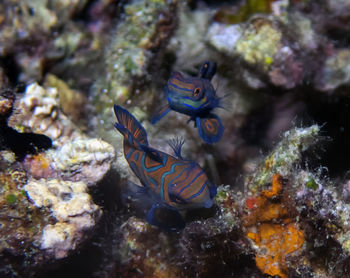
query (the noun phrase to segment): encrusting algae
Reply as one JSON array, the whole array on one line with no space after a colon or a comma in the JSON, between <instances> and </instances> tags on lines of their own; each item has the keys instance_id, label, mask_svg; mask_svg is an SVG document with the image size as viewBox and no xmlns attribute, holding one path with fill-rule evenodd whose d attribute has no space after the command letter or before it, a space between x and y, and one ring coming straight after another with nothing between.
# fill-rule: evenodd
<instances>
[{"instance_id":1,"label":"encrusting algae","mask_svg":"<svg viewBox=\"0 0 350 278\"><path fill-rule=\"evenodd\" d=\"M272 178L272 190L262 190L259 196L246 199L247 214L243 220L243 224L247 229L246 236L253 241L256 248L256 258L255 256L256 265L263 273L273 276L279 275L282 278L288 278L288 266L285 259L287 255L301 249L305 240L304 232L299 228L297 223L289 216L291 213L285 203L279 198L283 191L282 184L282 176L278 174L274 174Z\"/></svg>"},{"instance_id":2,"label":"encrusting algae","mask_svg":"<svg viewBox=\"0 0 350 278\"><path fill-rule=\"evenodd\" d=\"M285 258L288 254L300 249L304 242L304 235L303 231L299 230L295 223L283 224L271 224L265 223L260 225L257 233L248 233L248 237L254 241L254 242L259 248L255 258L257 267L264 273L273 276L277 275L283 278L289 277L288 273L288 269Z\"/></svg>"}]
</instances>

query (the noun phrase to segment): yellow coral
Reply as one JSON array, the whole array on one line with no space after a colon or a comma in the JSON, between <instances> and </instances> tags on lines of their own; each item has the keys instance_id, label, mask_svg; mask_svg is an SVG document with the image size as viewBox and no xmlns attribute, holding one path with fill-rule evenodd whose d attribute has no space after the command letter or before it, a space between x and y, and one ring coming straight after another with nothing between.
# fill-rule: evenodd
<instances>
[{"instance_id":1,"label":"yellow coral","mask_svg":"<svg viewBox=\"0 0 350 278\"><path fill-rule=\"evenodd\" d=\"M271 190L263 190L258 197L250 198L246 200L246 205L248 209L248 214L243 218L243 223L247 228L247 237L253 241L257 249L255 258L257 267L264 273L273 276L279 275L282 278L288 278L288 271L285 259L286 255L300 249L304 242L304 233L288 216L288 208L281 202L272 201L272 199L282 193L282 179L280 175L274 174L272 181L272 186Z\"/></svg>"},{"instance_id":2,"label":"yellow coral","mask_svg":"<svg viewBox=\"0 0 350 278\"><path fill-rule=\"evenodd\" d=\"M264 19L259 18L252 22L243 34L241 38L237 42L235 47L237 52L242 56L244 60L250 64L255 65L260 65L264 68L267 69L273 64L274 58L276 54L281 47L282 33L271 21Z\"/></svg>"}]
</instances>

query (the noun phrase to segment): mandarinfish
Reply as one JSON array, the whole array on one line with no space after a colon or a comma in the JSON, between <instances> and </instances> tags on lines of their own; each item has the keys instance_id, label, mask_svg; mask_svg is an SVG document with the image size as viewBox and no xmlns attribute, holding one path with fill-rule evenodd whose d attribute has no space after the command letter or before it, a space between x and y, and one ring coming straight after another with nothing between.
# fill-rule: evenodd
<instances>
[{"instance_id":1,"label":"mandarinfish","mask_svg":"<svg viewBox=\"0 0 350 278\"><path fill-rule=\"evenodd\" d=\"M200 137L207 143L215 143L219 141L224 131L224 128L218 116L212 113L214 108L220 107L220 98L216 96L216 91L211 83L212 78L216 72L216 63L211 63L207 61L202 65L199 71L198 77L193 77L185 78L180 72L173 72L165 88L165 93L168 103L168 104L161 108L152 118L152 124L155 124L171 110L172 110L191 116L190 121L193 120L199 132Z\"/></svg>"},{"instance_id":2,"label":"mandarinfish","mask_svg":"<svg viewBox=\"0 0 350 278\"><path fill-rule=\"evenodd\" d=\"M147 213L147 221L151 224L169 230L174 230L185 227L184 221L180 213L185 210L197 208L210 208L213 204L213 199L216 195L216 186L210 182L202 168L194 161L184 159L181 155L181 148L184 141L174 141L170 144L173 149L175 157L153 148L149 146L146 132L142 125L136 120L134 116L120 106L114 105L114 111L118 121L114 126L124 137L124 155L131 169L140 181L142 186L132 185L134 189L134 195L137 194L144 203L146 196L151 197L153 206ZM171 224L162 220L161 212L165 210L170 214Z\"/></svg>"}]
</instances>

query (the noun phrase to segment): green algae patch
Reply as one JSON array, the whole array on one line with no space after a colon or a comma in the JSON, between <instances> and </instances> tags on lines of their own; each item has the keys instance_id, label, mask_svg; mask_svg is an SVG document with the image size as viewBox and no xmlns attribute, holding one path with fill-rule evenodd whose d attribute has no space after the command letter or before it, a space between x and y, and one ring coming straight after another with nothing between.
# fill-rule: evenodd
<instances>
[{"instance_id":1,"label":"green algae patch","mask_svg":"<svg viewBox=\"0 0 350 278\"><path fill-rule=\"evenodd\" d=\"M26 262L31 262L37 252L38 247L35 242L41 235L42 230L45 225L49 223L53 223L54 219L51 218L49 209L44 209L36 207L32 203L27 197L26 191L23 188L27 182L27 176L23 169L10 166L4 172L0 172L0 225L1 229L0 238L0 256L3 250L7 250L10 254L20 254L24 256Z\"/></svg>"},{"instance_id":2,"label":"green algae patch","mask_svg":"<svg viewBox=\"0 0 350 278\"><path fill-rule=\"evenodd\" d=\"M311 178L306 182L305 186L310 189L315 190L317 190L319 187L315 180Z\"/></svg>"},{"instance_id":3,"label":"green algae patch","mask_svg":"<svg viewBox=\"0 0 350 278\"><path fill-rule=\"evenodd\" d=\"M7 195L6 196L6 200L7 204L12 205L16 203L17 199L17 197L13 194L9 194Z\"/></svg>"},{"instance_id":4,"label":"green algae patch","mask_svg":"<svg viewBox=\"0 0 350 278\"><path fill-rule=\"evenodd\" d=\"M252 15L260 13L271 13L271 3L274 0L247 0L244 5L243 5L238 9L231 9L228 7L224 7L218 10L214 16L214 20L218 22L229 24L236 24L247 21Z\"/></svg>"}]
</instances>

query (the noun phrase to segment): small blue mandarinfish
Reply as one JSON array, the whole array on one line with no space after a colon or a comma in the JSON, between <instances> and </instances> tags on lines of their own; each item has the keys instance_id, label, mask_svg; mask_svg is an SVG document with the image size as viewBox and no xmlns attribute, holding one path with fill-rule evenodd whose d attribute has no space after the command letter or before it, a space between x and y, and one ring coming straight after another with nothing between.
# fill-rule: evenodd
<instances>
[{"instance_id":1,"label":"small blue mandarinfish","mask_svg":"<svg viewBox=\"0 0 350 278\"><path fill-rule=\"evenodd\" d=\"M216 195L216 186L210 182L202 168L196 162L184 159L181 154L181 148L184 142L180 140L172 141L170 145L173 149L175 157L150 147L148 143L146 131L134 116L120 106L114 105L114 111L118 121L114 126L124 137L123 145L124 149L124 155L131 169L141 182L142 186L137 186L137 195L152 196L153 200L153 205L147 214L147 221L151 224L169 230L176 230L185 226L184 221L180 213L184 210L198 208L210 208L213 204L213 199ZM168 224L161 220L161 216L160 211L165 209L170 214L172 223Z\"/></svg>"},{"instance_id":2,"label":"small blue mandarinfish","mask_svg":"<svg viewBox=\"0 0 350 278\"><path fill-rule=\"evenodd\" d=\"M213 108L220 107L220 98L216 96L216 91L211 83L212 78L216 72L216 63L211 63L206 61L202 66L199 71L198 77L193 77L185 78L180 72L173 72L165 88L165 92L168 104L159 110L153 117L151 123L155 124L171 110L173 110L190 116L191 117L189 121L194 120L200 136L206 143L215 143L219 141L224 131L224 128L218 116L212 113Z\"/></svg>"}]
</instances>

